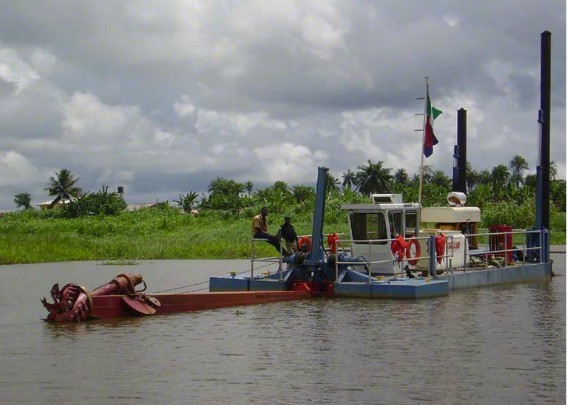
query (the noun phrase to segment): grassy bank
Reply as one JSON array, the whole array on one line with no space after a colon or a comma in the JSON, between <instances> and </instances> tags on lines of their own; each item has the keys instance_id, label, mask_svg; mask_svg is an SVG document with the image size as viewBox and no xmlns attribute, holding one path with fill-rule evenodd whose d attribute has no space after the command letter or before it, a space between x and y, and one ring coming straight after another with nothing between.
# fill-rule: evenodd
<instances>
[{"instance_id":1,"label":"grassy bank","mask_svg":"<svg viewBox=\"0 0 568 405\"><path fill-rule=\"evenodd\" d=\"M74 219L51 217L35 212L19 212L0 216L0 264L92 260L197 259L237 259L248 258L250 254L250 213L244 213L239 217L206 211L196 218L174 209L146 209L135 212L126 212L114 217L86 217ZM565 213L551 216L552 234L552 244L565 244ZM329 221L326 214L324 233L337 232L348 234L347 218L334 216ZM311 234L311 223L308 214L293 221L298 234ZM263 255L274 255L274 249L266 244L256 244L257 251ZM279 224L283 221L283 215L271 215L271 232L275 233Z\"/></svg>"},{"instance_id":2,"label":"grassy bank","mask_svg":"<svg viewBox=\"0 0 568 405\"><path fill-rule=\"evenodd\" d=\"M0 219L0 264L50 262L84 260L135 260L158 259L241 259L250 257L250 217L225 216L215 212L206 212L198 217L193 217L173 209L146 209L135 212L126 212L114 217L90 217L74 219L52 218L42 218L35 214L18 213L6 215ZM298 234L311 234L311 223L308 221L294 222ZM259 254L274 255L274 249L266 244L256 244ZM347 227L346 223L324 229L324 232L345 232ZM270 231L275 233L282 218L276 215L271 224Z\"/></svg>"}]
</instances>

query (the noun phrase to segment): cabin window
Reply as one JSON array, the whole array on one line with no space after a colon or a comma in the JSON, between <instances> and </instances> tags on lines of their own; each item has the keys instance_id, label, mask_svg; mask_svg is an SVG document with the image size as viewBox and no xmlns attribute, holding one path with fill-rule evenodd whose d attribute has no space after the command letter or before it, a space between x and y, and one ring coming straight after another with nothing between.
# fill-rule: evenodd
<instances>
[{"instance_id":1,"label":"cabin window","mask_svg":"<svg viewBox=\"0 0 568 405\"><path fill-rule=\"evenodd\" d=\"M385 216L381 213L377 215L378 224L377 222L378 231L378 235L377 239L381 240L385 240L378 243L382 244L386 244L387 243L386 239L388 238L386 226Z\"/></svg>"},{"instance_id":2,"label":"cabin window","mask_svg":"<svg viewBox=\"0 0 568 405\"><path fill-rule=\"evenodd\" d=\"M405 214L405 237L407 238L412 236L416 236L417 220L417 212L415 211L406 211Z\"/></svg>"},{"instance_id":3,"label":"cabin window","mask_svg":"<svg viewBox=\"0 0 568 405\"><path fill-rule=\"evenodd\" d=\"M388 216L389 214L389 221L390 225L391 237L393 238L398 234L404 235L403 228L403 215L402 211L389 211Z\"/></svg>"},{"instance_id":4,"label":"cabin window","mask_svg":"<svg viewBox=\"0 0 568 405\"><path fill-rule=\"evenodd\" d=\"M383 239L383 241L377 242L373 242L379 244L387 244L386 240L387 236L385 219L383 213L352 213L350 217L352 237L355 240L378 240Z\"/></svg>"}]
</instances>

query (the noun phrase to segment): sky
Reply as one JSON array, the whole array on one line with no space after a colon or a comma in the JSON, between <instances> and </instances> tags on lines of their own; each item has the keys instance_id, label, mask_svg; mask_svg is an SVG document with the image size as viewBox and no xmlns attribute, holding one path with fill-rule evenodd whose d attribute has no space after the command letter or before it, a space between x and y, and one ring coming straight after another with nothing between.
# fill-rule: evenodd
<instances>
[{"instance_id":1,"label":"sky","mask_svg":"<svg viewBox=\"0 0 568 405\"><path fill-rule=\"evenodd\" d=\"M538 160L541 32L552 32L551 156L562 179L566 172L566 3L561 0L434 0L430 1L300 0L20 1L0 0L0 211L15 210L14 195L29 192L34 205L51 199L46 190L49 178L64 168L79 178L78 186L93 193L108 185L110 192L124 186L126 201L131 204L179 199L179 193L206 192L211 181L218 177L252 183L255 189L265 188L277 181L315 186L318 166L326 166L339 181L347 170L355 171L370 160L395 171L402 167L411 175L418 172L421 158L423 100L428 76L431 104L444 112L433 124L439 143L424 164L451 177L459 108L467 110L467 159L475 170L490 170L499 163L507 165L516 154L525 158L534 173Z\"/></svg>"}]
</instances>

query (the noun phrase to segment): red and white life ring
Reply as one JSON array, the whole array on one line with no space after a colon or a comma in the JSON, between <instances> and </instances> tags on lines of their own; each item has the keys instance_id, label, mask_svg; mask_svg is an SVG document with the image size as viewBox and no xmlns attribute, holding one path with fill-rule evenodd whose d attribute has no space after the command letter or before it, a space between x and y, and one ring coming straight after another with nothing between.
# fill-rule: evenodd
<instances>
[{"instance_id":1,"label":"red and white life ring","mask_svg":"<svg viewBox=\"0 0 568 405\"><path fill-rule=\"evenodd\" d=\"M418 258L421 257L421 248L419 240L413 237L407 241L406 252L406 256L407 260L410 265L415 266L418 262Z\"/></svg>"}]
</instances>

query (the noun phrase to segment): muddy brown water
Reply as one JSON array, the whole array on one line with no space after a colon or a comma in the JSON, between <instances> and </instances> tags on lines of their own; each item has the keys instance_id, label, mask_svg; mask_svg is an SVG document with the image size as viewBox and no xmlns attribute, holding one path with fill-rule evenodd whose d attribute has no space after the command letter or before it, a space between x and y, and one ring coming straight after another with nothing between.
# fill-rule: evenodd
<instances>
[{"instance_id":1,"label":"muddy brown water","mask_svg":"<svg viewBox=\"0 0 568 405\"><path fill-rule=\"evenodd\" d=\"M39 300L48 296L52 284L74 282L93 289L123 272L142 272L151 293L183 285L185 290L206 288L209 275L224 275L231 271L247 271L249 261L150 261L127 266L104 265L100 262L59 263L0 266L0 403L134 404L143 403L194 404L225 403L238 404L345 403L386 404L431 403L440 404L565 403L566 387L566 270L565 253L553 254L555 277L550 281L457 291L446 297L415 301L345 299L318 299L160 316L66 325L51 325L42 321L46 314Z\"/></svg>"}]
</instances>

